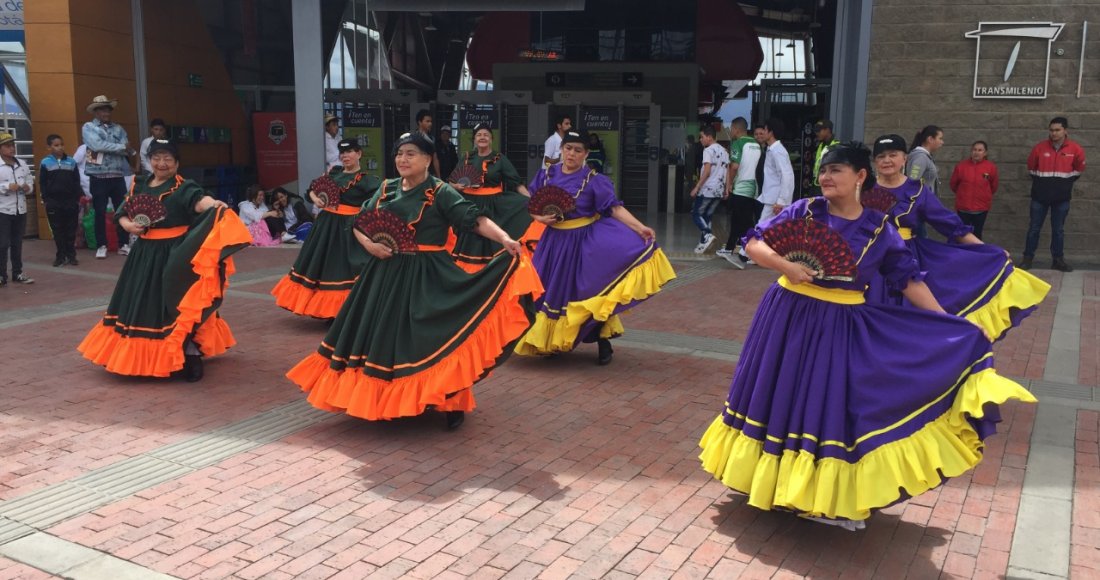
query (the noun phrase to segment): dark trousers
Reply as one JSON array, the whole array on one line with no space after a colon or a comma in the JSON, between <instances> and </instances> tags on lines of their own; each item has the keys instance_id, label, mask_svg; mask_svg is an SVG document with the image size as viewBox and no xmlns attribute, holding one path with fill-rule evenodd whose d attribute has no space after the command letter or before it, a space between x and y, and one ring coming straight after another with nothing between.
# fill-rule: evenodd
<instances>
[{"instance_id":1,"label":"dark trousers","mask_svg":"<svg viewBox=\"0 0 1100 580\"><path fill-rule=\"evenodd\" d=\"M271 236L278 239L282 234L286 232L285 220L281 217L266 217L264 221L268 229Z\"/></svg>"},{"instance_id":2,"label":"dark trousers","mask_svg":"<svg viewBox=\"0 0 1100 580\"><path fill-rule=\"evenodd\" d=\"M1025 256L1033 257L1037 248L1043 224L1049 211L1051 215L1051 253L1053 258L1059 259L1064 257L1064 224L1070 210L1070 201L1056 202L1047 202L1031 200L1030 207L1030 220L1024 253Z\"/></svg>"},{"instance_id":3,"label":"dark trousers","mask_svg":"<svg viewBox=\"0 0 1100 580\"><path fill-rule=\"evenodd\" d=\"M90 177L90 192L95 213L94 226L97 247L107 247L107 204L109 199L116 210L121 206L126 194L125 180L121 177L111 178ZM116 221L116 228L120 246L128 243L129 237L128 233Z\"/></svg>"},{"instance_id":4,"label":"dark trousers","mask_svg":"<svg viewBox=\"0 0 1100 580\"><path fill-rule=\"evenodd\" d=\"M10 251L12 270L12 276L14 277L23 272L22 251L22 245L27 219L27 213L15 215L0 214L0 277L7 277L8 256Z\"/></svg>"},{"instance_id":5,"label":"dark trousers","mask_svg":"<svg viewBox=\"0 0 1100 580\"><path fill-rule=\"evenodd\" d=\"M46 212L49 224L53 234L56 248L56 258L60 259L67 258L75 258L75 243L78 224L79 206L65 207L55 207L47 206Z\"/></svg>"},{"instance_id":6,"label":"dark trousers","mask_svg":"<svg viewBox=\"0 0 1100 580\"><path fill-rule=\"evenodd\" d=\"M754 227L759 218L761 204L755 199L735 194L731 194L728 199L730 205L729 222L730 235L725 245L725 249L732 252L735 247L740 244L740 240L748 231Z\"/></svg>"},{"instance_id":7,"label":"dark trousers","mask_svg":"<svg viewBox=\"0 0 1100 580\"><path fill-rule=\"evenodd\" d=\"M965 212L959 211L957 214L963 223L972 227L974 235L981 240L984 224L987 218L988 212Z\"/></svg>"}]
</instances>

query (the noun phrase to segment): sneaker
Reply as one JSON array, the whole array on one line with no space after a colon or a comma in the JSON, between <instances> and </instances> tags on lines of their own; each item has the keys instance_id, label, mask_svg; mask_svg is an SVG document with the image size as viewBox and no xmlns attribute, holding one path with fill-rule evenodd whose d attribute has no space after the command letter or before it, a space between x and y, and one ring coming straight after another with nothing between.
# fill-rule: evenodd
<instances>
[{"instance_id":1,"label":"sneaker","mask_svg":"<svg viewBox=\"0 0 1100 580\"><path fill-rule=\"evenodd\" d=\"M723 257L724 257L728 256L732 254L732 251L723 248L716 251L716 256Z\"/></svg>"},{"instance_id":2,"label":"sneaker","mask_svg":"<svg viewBox=\"0 0 1100 580\"><path fill-rule=\"evenodd\" d=\"M1033 257L1025 255L1021 261L1017 266L1019 268L1023 270L1031 270L1033 263Z\"/></svg>"},{"instance_id":3,"label":"sneaker","mask_svg":"<svg viewBox=\"0 0 1100 580\"><path fill-rule=\"evenodd\" d=\"M122 256L127 256L130 252L130 245L128 244L124 244L119 247L118 254Z\"/></svg>"},{"instance_id":4,"label":"sneaker","mask_svg":"<svg viewBox=\"0 0 1100 580\"><path fill-rule=\"evenodd\" d=\"M281 243L290 243L296 239L295 235L288 232L284 232L281 237Z\"/></svg>"},{"instance_id":5,"label":"sneaker","mask_svg":"<svg viewBox=\"0 0 1100 580\"><path fill-rule=\"evenodd\" d=\"M1052 266L1052 269L1068 273L1074 270L1069 264L1065 262L1063 258L1054 258Z\"/></svg>"},{"instance_id":6,"label":"sneaker","mask_svg":"<svg viewBox=\"0 0 1100 580\"><path fill-rule=\"evenodd\" d=\"M106 259L108 250L106 246L101 246L97 248L95 256L98 259Z\"/></svg>"},{"instance_id":7,"label":"sneaker","mask_svg":"<svg viewBox=\"0 0 1100 580\"><path fill-rule=\"evenodd\" d=\"M30 278L23 273L13 275L12 280L17 283L26 284L33 284L35 279Z\"/></svg>"},{"instance_id":8,"label":"sneaker","mask_svg":"<svg viewBox=\"0 0 1100 580\"><path fill-rule=\"evenodd\" d=\"M52 264L53 267L59 267L65 264L66 262L66 258L59 256L60 257L56 257Z\"/></svg>"},{"instance_id":9,"label":"sneaker","mask_svg":"<svg viewBox=\"0 0 1100 580\"><path fill-rule=\"evenodd\" d=\"M710 246L717 238L712 234L708 233L709 234L705 234L702 240L693 250L695 254L701 254L705 253Z\"/></svg>"},{"instance_id":10,"label":"sneaker","mask_svg":"<svg viewBox=\"0 0 1100 580\"><path fill-rule=\"evenodd\" d=\"M721 251L717 253L729 263L735 267L739 269L744 270L745 266L740 256L728 251L723 252Z\"/></svg>"}]
</instances>

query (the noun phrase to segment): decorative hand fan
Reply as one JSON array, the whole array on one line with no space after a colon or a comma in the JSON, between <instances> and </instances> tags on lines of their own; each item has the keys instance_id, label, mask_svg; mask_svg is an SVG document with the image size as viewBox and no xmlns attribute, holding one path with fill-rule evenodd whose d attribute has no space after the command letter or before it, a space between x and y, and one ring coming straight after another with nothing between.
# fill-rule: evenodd
<instances>
[{"instance_id":1,"label":"decorative hand fan","mask_svg":"<svg viewBox=\"0 0 1100 580\"><path fill-rule=\"evenodd\" d=\"M467 187L480 187L482 178L482 172L480 168L470 164L463 164L456 167L452 172L448 178L448 182L458 184Z\"/></svg>"},{"instance_id":2,"label":"decorative hand fan","mask_svg":"<svg viewBox=\"0 0 1100 580\"><path fill-rule=\"evenodd\" d=\"M819 222L800 219L781 223L770 227L764 231L764 242L779 254L789 261L802 264L816 271L816 279L850 282L855 280L858 270L850 247L841 235L824 224Z\"/></svg>"},{"instance_id":3,"label":"decorative hand fan","mask_svg":"<svg viewBox=\"0 0 1100 580\"><path fill-rule=\"evenodd\" d=\"M417 251L417 244L415 238L415 233L401 218L391 211L384 209L375 209L369 211L361 212L356 219L355 227L373 241L388 246L395 252L412 253Z\"/></svg>"},{"instance_id":4,"label":"decorative hand fan","mask_svg":"<svg viewBox=\"0 0 1100 580\"><path fill-rule=\"evenodd\" d=\"M860 194L860 202L864 207L876 210L888 214L894 208L898 201L896 195L890 191L875 184L871 189Z\"/></svg>"},{"instance_id":5,"label":"decorative hand fan","mask_svg":"<svg viewBox=\"0 0 1100 580\"><path fill-rule=\"evenodd\" d=\"M339 205L341 188L332 178L326 175L313 180L310 185L310 189L322 202L322 208L334 208Z\"/></svg>"},{"instance_id":6,"label":"decorative hand fan","mask_svg":"<svg viewBox=\"0 0 1100 580\"><path fill-rule=\"evenodd\" d=\"M166 217L166 209L164 205L157 197L147 194L135 194L126 201L127 216L137 225L143 228L147 228L165 219Z\"/></svg>"},{"instance_id":7,"label":"decorative hand fan","mask_svg":"<svg viewBox=\"0 0 1100 580\"><path fill-rule=\"evenodd\" d=\"M575 198L559 186L547 185L538 189L531 197L528 204L529 213L534 215L551 216L563 220L565 215L576 208Z\"/></svg>"}]
</instances>

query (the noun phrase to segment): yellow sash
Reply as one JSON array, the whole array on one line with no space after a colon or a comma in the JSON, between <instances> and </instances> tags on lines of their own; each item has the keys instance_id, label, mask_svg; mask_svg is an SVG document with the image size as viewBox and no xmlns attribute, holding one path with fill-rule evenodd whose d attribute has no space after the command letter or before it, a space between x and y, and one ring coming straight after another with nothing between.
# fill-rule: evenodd
<instances>
[{"instance_id":1,"label":"yellow sash","mask_svg":"<svg viewBox=\"0 0 1100 580\"><path fill-rule=\"evenodd\" d=\"M863 292L854 290L827 288L810 283L794 284L784 275L779 278L778 284L789 291L816 299L828 302L847 305L854 305L866 303Z\"/></svg>"},{"instance_id":2,"label":"yellow sash","mask_svg":"<svg viewBox=\"0 0 1100 580\"><path fill-rule=\"evenodd\" d=\"M600 219L600 214L596 214L592 216L570 219L552 224L549 226L555 229L561 229L565 230L570 229L575 229L587 226Z\"/></svg>"}]
</instances>

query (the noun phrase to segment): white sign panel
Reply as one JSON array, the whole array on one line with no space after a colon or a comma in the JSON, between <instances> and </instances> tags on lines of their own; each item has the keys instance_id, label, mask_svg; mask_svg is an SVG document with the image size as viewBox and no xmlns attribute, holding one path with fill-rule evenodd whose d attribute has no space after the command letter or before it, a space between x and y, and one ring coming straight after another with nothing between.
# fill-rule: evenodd
<instances>
[{"instance_id":1,"label":"white sign panel","mask_svg":"<svg viewBox=\"0 0 1100 580\"><path fill-rule=\"evenodd\" d=\"M966 33L964 37L977 39L973 98L1046 99L1050 64L1051 46L1065 27L1065 23L1041 22L981 22L978 29Z\"/></svg>"}]
</instances>

